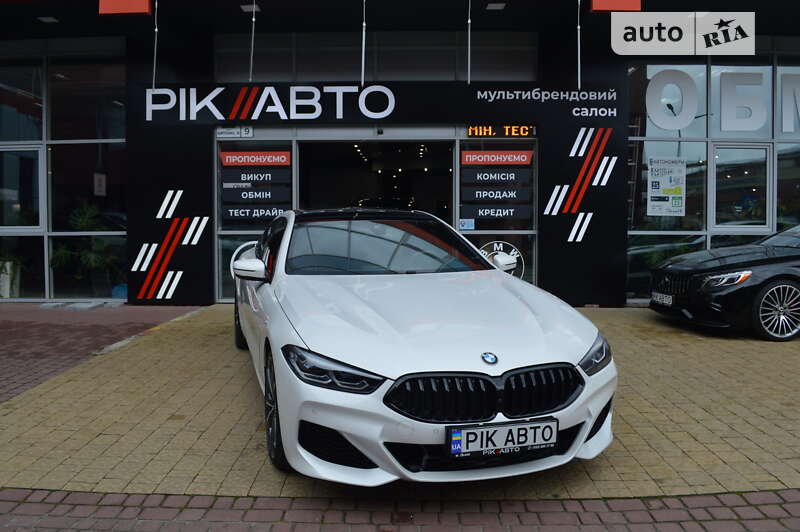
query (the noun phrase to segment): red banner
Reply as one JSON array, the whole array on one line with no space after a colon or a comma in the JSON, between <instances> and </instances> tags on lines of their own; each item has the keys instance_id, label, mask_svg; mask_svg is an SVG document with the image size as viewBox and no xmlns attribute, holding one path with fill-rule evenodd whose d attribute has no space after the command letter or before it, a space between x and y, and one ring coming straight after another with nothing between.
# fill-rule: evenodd
<instances>
[{"instance_id":1,"label":"red banner","mask_svg":"<svg viewBox=\"0 0 800 532\"><path fill-rule=\"evenodd\" d=\"M506 151L488 150L480 151L461 151L461 165L493 165L504 166L508 165L523 166L527 166L532 163L533 155L533 150Z\"/></svg>"},{"instance_id":2,"label":"red banner","mask_svg":"<svg viewBox=\"0 0 800 532\"><path fill-rule=\"evenodd\" d=\"M591 11L596 12L625 11L641 11L641 0L592 0L591 5Z\"/></svg>"},{"instance_id":3,"label":"red banner","mask_svg":"<svg viewBox=\"0 0 800 532\"><path fill-rule=\"evenodd\" d=\"M99 14L151 14L151 0L99 0Z\"/></svg>"},{"instance_id":4,"label":"red banner","mask_svg":"<svg viewBox=\"0 0 800 532\"><path fill-rule=\"evenodd\" d=\"M291 152L287 151L248 151L246 152L221 152L220 157L223 166L291 166Z\"/></svg>"}]
</instances>

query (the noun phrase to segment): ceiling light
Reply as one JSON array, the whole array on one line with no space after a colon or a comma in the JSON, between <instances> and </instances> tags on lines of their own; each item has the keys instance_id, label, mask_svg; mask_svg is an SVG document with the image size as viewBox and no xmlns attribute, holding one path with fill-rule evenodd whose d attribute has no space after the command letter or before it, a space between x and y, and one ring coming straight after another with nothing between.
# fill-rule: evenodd
<instances>
[{"instance_id":1,"label":"ceiling light","mask_svg":"<svg viewBox=\"0 0 800 532\"><path fill-rule=\"evenodd\" d=\"M257 4L244 4L240 5L242 11L246 13L259 12L261 11L259 5Z\"/></svg>"},{"instance_id":2,"label":"ceiling light","mask_svg":"<svg viewBox=\"0 0 800 532\"><path fill-rule=\"evenodd\" d=\"M54 73L54 77L61 80L68 80L69 78L65 75L61 73Z\"/></svg>"},{"instance_id":3,"label":"ceiling light","mask_svg":"<svg viewBox=\"0 0 800 532\"><path fill-rule=\"evenodd\" d=\"M488 2L486 6L486 10L501 10L505 9L507 3L503 2Z\"/></svg>"},{"instance_id":4,"label":"ceiling light","mask_svg":"<svg viewBox=\"0 0 800 532\"><path fill-rule=\"evenodd\" d=\"M43 23L57 23L60 21L56 18L51 16L43 16L41 17L37 17L37 21L38 20Z\"/></svg>"}]
</instances>

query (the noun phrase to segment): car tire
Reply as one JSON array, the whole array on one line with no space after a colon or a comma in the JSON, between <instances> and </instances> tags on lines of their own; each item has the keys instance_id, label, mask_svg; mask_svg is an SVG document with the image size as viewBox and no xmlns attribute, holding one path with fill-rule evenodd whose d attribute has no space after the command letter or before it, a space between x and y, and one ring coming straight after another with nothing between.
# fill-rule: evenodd
<instances>
[{"instance_id":1,"label":"car tire","mask_svg":"<svg viewBox=\"0 0 800 532\"><path fill-rule=\"evenodd\" d=\"M791 280L783 279L769 283L760 290L756 297L753 305L752 318L754 330L762 338L772 341L788 341L798 337L800 333L800 284Z\"/></svg>"},{"instance_id":2,"label":"car tire","mask_svg":"<svg viewBox=\"0 0 800 532\"><path fill-rule=\"evenodd\" d=\"M248 348L247 340L244 335L241 327L238 306L238 298L239 297L235 296L234 301L234 341L236 348L244 350Z\"/></svg>"},{"instance_id":3,"label":"car tire","mask_svg":"<svg viewBox=\"0 0 800 532\"><path fill-rule=\"evenodd\" d=\"M287 459L285 454L281 432L274 365L269 345L265 346L265 353L266 361L264 373L265 423L265 432L267 453L273 466L277 469L285 473L290 473L294 471Z\"/></svg>"}]
</instances>

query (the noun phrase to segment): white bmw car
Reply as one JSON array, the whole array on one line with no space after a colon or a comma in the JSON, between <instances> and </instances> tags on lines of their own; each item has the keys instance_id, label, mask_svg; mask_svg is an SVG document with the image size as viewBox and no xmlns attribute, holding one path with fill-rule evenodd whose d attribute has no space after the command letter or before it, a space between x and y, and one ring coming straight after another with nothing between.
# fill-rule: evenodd
<instances>
[{"instance_id":1,"label":"white bmw car","mask_svg":"<svg viewBox=\"0 0 800 532\"><path fill-rule=\"evenodd\" d=\"M237 346L249 349L265 397L266 443L271 462L279 469L348 484L374 486L400 479L435 482L478 480L524 474L557 466L576 458L593 459L612 442L612 401L618 376L608 343L592 323L558 298L504 272L515 268L515 258L499 253L489 261L471 243L438 218L419 211L346 209L288 212L272 221L259 241L246 244L235 252L230 267L236 283L235 336Z\"/></svg>"}]
</instances>

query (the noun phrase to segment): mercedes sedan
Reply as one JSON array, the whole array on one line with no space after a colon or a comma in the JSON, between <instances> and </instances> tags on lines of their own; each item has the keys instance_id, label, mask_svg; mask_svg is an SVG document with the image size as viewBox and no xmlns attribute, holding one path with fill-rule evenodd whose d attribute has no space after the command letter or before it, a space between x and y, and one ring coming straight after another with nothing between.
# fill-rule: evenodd
<instances>
[{"instance_id":1,"label":"mercedes sedan","mask_svg":"<svg viewBox=\"0 0 800 532\"><path fill-rule=\"evenodd\" d=\"M506 273L515 267L516 258L500 252L489 261L471 243L444 222L424 212L365 209L288 212L272 221L259 241L245 244L234 253L230 268L236 284L234 318L236 345L249 349L264 396L267 450L274 467L332 481L373 487L399 479L436 482L477 480L517 475L555 467L576 458L593 459L612 442L612 401L618 377L609 344L590 321L556 297Z\"/></svg>"},{"instance_id":2,"label":"mercedes sedan","mask_svg":"<svg viewBox=\"0 0 800 532\"><path fill-rule=\"evenodd\" d=\"M787 341L800 336L800 225L765 238L751 245L737 246L690 253L671 258L652 271L650 307L659 312L706 326L727 328L736 327L750 329L763 338L775 341Z\"/></svg>"}]
</instances>

